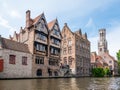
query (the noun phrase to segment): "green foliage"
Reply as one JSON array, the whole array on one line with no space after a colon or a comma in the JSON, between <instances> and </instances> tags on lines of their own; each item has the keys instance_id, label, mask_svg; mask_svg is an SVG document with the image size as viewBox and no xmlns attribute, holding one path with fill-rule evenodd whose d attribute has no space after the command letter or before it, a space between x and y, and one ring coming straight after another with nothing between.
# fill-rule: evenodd
<instances>
[{"instance_id":1,"label":"green foliage","mask_svg":"<svg viewBox=\"0 0 120 90\"><path fill-rule=\"evenodd\" d=\"M95 68L93 69L92 70L92 75L96 77L103 77L105 74L104 70L102 69L104 68Z\"/></svg>"},{"instance_id":2,"label":"green foliage","mask_svg":"<svg viewBox=\"0 0 120 90\"><path fill-rule=\"evenodd\" d=\"M92 75L96 77L103 77L109 75L110 75L110 71L109 68L103 68L105 69L101 68L93 68L92 71Z\"/></svg>"},{"instance_id":3,"label":"green foliage","mask_svg":"<svg viewBox=\"0 0 120 90\"><path fill-rule=\"evenodd\" d=\"M117 58L120 62L120 49L117 53Z\"/></svg>"},{"instance_id":4,"label":"green foliage","mask_svg":"<svg viewBox=\"0 0 120 90\"><path fill-rule=\"evenodd\" d=\"M110 69L108 68L104 68L105 75L110 75Z\"/></svg>"},{"instance_id":5,"label":"green foliage","mask_svg":"<svg viewBox=\"0 0 120 90\"><path fill-rule=\"evenodd\" d=\"M118 73L120 76L120 60L118 60Z\"/></svg>"},{"instance_id":6,"label":"green foliage","mask_svg":"<svg viewBox=\"0 0 120 90\"><path fill-rule=\"evenodd\" d=\"M117 54L118 64L118 73L120 76L120 50L115 54Z\"/></svg>"}]
</instances>

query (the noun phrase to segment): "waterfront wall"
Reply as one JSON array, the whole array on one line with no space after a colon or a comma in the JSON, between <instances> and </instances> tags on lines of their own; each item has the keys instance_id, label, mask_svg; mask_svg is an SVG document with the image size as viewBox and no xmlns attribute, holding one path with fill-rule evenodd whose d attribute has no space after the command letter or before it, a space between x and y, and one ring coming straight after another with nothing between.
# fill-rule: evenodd
<instances>
[{"instance_id":1,"label":"waterfront wall","mask_svg":"<svg viewBox=\"0 0 120 90\"><path fill-rule=\"evenodd\" d=\"M0 56L2 57L3 61L3 70L4 71L0 72L0 78L28 78L32 77L32 72L31 74L32 70L32 55L28 53L21 52L5 49L1 49L0 52ZM16 56L15 60L15 64L10 64L9 61L9 55L15 55ZM28 57L27 58L27 65L23 65L22 62L22 56Z\"/></svg>"}]
</instances>

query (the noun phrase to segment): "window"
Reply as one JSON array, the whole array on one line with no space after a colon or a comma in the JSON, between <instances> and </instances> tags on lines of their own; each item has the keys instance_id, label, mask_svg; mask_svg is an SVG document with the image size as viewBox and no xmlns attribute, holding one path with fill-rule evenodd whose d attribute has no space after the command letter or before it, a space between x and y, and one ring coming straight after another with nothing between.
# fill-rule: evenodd
<instances>
[{"instance_id":1,"label":"window","mask_svg":"<svg viewBox=\"0 0 120 90\"><path fill-rule=\"evenodd\" d=\"M41 51L45 51L45 45L39 44L36 45L36 50Z\"/></svg>"},{"instance_id":2,"label":"window","mask_svg":"<svg viewBox=\"0 0 120 90\"><path fill-rule=\"evenodd\" d=\"M102 51L102 48L100 48L100 51Z\"/></svg>"},{"instance_id":3,"label":"window","mask_svg":"<svg viewBox=\"0 0 120 90\"><path fill-rule=\"evenodd\" d=\"M60 45L60 41L56 39L52 38L52 43L58 45Z\"/></svg>"},{"instance_id":4,"label":"window","mask_svg":"<svg viewBox=\"0 0 120 90\"><path fill-rule=\"evenodd\" d=\"M22 65L27 65L27 57L23 56L22 59Z\"/></svg>"},{"instance_id":5,"label":"window","mask_svg":"<svg viewBox=\"0 0 120 90\"><path fill-rule=\"evenodd\" d=\"M10 55L9 58L9 64L15 64L15 60L16 56L14 55Z\"/></svg>"},{"instance_id":6,"label":"window","mask_svg":"<svg viewBox=\"0 0 120 90\"><path fill-rule=\"evenodd\" d=\"M72 52L72 47L70 47L72 46L68 47L68 53L71 54Z\"/></svg>"},{"instance_id":7,"label":"window","mask_svg":"<svg viewBox=\"0 0 120 90\"><path fill-rule=\"evenodd\" d=\"M42 57L36 56L35 63L38 64L44 64L44 57Z\"/></svg>"},{"instance_id":8,"label":"window","mask_svg":"<svg viewBox=\"0 0 120 90\"><path fill-rule=\"evenodd\" d=\"M61 53L59 51L59 49L51 47L51 54L59 55L57 54Z\"/></svg>"},{"instance_id":9,"label":"window","mask_svg":"<svg viewBox=\"0 0 120 90\"><path fill-rule=\"evenodd\" d=\"M110 64L109 69L112 70L112 66Z\"/></svg>"},{"instance_id":10,"label":"window","mask_svg":"<svg viewBox=\"0 0 120 90\"><path fill-rule=\"evenodd\" d=\"M55 59L50 58L49 61L49 65L58 66L58 61L59 60Z\"/></svg>"},{"instance_id":11,"label":"window","mask_svg":"<svg viewBox=\"0 0 120 90\"><path fill-rule=\"evenodd\" d=\"M72 40L68 40L68 45L72 45Z\"/></svg>"},{"instance_id":12,"label":"window","mask_svg":"<svg viewBox=\"0 0 120 90\"><path fill-rule=\"evenodd\" d=\"M67 57L64 57L64 64L67 65Z\"/></svg>"},{"instance_id":13,"label":"window","mask_svg":"<svg viewBox=\"0 0 120 90\"><path fill-rule=\"evenodd\" d=\"M68 64L71 65L72 65L72 57L70 55L68 58Z\"/></svg>"},{"instance_id":14,"label":"window","mask_svg":"<svg viewBox=\"0 0 120 90\"><path fill-rule=\"evenodd\" d=\"M59 34L59 33L55 28L54 30L54 34L58 36Z\"/></svg>"},{"instance_id":15,"label":"window","mask_svg":"<svg viewBox=\"0 0 120 90\"><path fill-rule=\"evenodd\" d=\"M45 41L46 41L46 36L42 34L39 34L39 36L40 40Z\"/></svg>"},{"instance_id":16,"label":"window","mask_svg":"<svg viewBox=\"0 0 120 90\"><path fill-rule=\"evenodd\" d=\"M53 55L54 51L54 48L51 48L51 52Z\"/></svg>"},{"instance_id":17,"label":"window","mask_svg":"<svg viewBox=\"0 0 120 90\"><path fill-rule=\"evenodd\" d=\"M63 53L63 54L67 54L67 48L64 48Z\"/></svg>"},{"instance_id":18,"label":"window","mask_svg":"<svg viewBox=\"0 0 120 90\"><path fill-rule=\"evenodd\" d=\"M112 63L112 61L109 61L109 63Z\"/></svg>"}]
</instances>

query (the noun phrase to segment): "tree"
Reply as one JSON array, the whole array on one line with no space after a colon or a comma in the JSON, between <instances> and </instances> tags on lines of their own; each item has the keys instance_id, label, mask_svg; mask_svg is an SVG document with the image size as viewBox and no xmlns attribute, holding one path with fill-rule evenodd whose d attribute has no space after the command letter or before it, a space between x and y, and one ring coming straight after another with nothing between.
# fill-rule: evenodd
<instances>
[{"instance_id":1,"label":"tree","mask_svg":"<svg viewBox=\"0 0 120 90\"><path fill-rule=\"evenodd\" d=\"M120 60L118 60L118 73L120 76Z\"/></svg>"},{"instance_id":2,"label":"tree","mask_svg":"<svg viewBox=\"0 0 120 90\"><path fill-rule=\"evenodd\" d=\"M117 58L120 62L120 49L117 53Z\"/></svg>"},{"instance_id":3,"label":"tree","mask_svg":"<svg viewBox=\"0 0 120 90\"><path fill-rule=\"evenodd\" d=\"M115 54L117 54L118 66L118 73L120 76L120 50Z\"/></svg>"}]
</instances>

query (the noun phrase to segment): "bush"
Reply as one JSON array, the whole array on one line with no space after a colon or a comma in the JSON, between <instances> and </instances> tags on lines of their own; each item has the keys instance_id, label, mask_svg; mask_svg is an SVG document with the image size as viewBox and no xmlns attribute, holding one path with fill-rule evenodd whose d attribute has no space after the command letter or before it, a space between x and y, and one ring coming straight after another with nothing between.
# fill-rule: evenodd
<instances>
[{"instance_id":1,"label":"bush","mask_svg":"<svg viewBox=\"0 0 120 90\"><path fill-rule=\"evenodd\" d=\"M108 68L104 68L105 75L109 76L108 75L110 76L110 69Z\"/></svg>"},{"instance_id":2,"label":"bush","mask_svg":"<svg viewBox=\"0 0 120 90\"><path fill-rule=\"evenodd\" d=\"M92 70L92 75L96 77L104 77L106 75L110 75L110 70L108 68L102 69L104 68L95 68L93 69Z\"/></svg>"}]
</instances>

